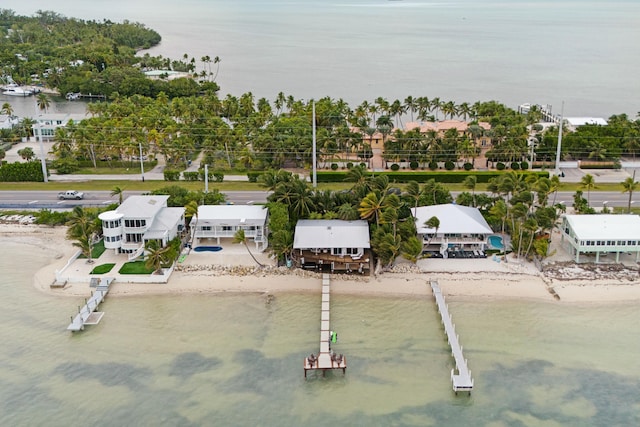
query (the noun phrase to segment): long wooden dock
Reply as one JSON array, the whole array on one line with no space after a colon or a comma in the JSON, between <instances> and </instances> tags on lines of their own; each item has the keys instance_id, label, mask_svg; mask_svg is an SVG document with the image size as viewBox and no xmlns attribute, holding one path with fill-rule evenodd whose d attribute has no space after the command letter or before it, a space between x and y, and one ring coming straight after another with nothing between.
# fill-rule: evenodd
<instances>
[{"instance_id":1,"label":"long wooden dock","mask_svg":"<svg viewBox=\"0 0 640 427\"><path fill-rule=\"evenodd\" d=\"M452 321L452 318L448 311L448 307L442 294L438 284L435 280L430 282L437 306L442 319L442 323L456 364L456 368L451 370L451 378L454 392L465 391L471 392L473 388L474 382L471 376L471 371L468 369L467 362L463 355L463 350L458 337L455 331L455 326Z\"/></svg>"},{"instance_id":2,"label":"long wooden dock","mask_svg":"<svg viewBox=\"0 0 640 427\"><path fill-rule=\"evenodd\" d=\"M105 313L95 311L105 298L109 290L109 286L113 282L114 278L109 277L101 278L101 279L95 290L82 308L78 307L78 315L71 317L71 322L66 329L75 332L83 330L85 325L93 325L98 324Z\"/></svg>"},{"instance_id":3,"label":"long wooden dock","mask_svg":"<svg viewBox=\"0 0 640 427\"><path fill-rule=\"evenodd\" d=\"M305 379L307 375L307 371L314 370L322 370L323 377L327 370L340 369L345 373L346 369L346 357L341 354L337 356L330 348L331 339L330 322L330 275L325 273L322 278L322 292L320 326L320 350L318 355L313 354L305 358L303 363Z\"/></svg>"}]
</instances>

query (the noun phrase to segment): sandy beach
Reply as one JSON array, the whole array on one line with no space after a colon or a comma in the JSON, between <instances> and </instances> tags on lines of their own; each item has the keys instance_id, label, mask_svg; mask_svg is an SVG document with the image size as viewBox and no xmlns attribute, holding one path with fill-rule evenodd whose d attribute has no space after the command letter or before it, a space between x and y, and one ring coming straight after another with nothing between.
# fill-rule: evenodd
<instances>
[{"instance_id":1,"label":"sandy beach","mask_svg":"<svg viewBox=\"0 0 640 427\"><path fill-rule=\"evenodd\" d=\"M454 299L480 298L489 299L532 299L554 303L603 303L640 301L640 281L635 270L625 270L626 276L605 271L589 271L574 278L558 277L557 270L541 273L529 263L521 264L514 262L500 263L487 259L452 260L425 260L420 263L422 269L406 264L401 264L392 272L386 272L377 276L332 276L332 293L402 297L431 296L429 280L437 280L444 294ZM249 268L245 275L230 274L221 269L209 269L205 266L193 266L182 271L174 271L168 283L160 284L114 282L110 291L110 297L151 294L172 294L231 293L242 292L253 293L316 292L320 290L319 274L313 272L272 268L263 270ZM50 288L57 270L61 270L77 250L65 237L66 228L16 224L0 224L0 240L13 241L51 250L51 263L34 273L33 285L40 291L57 296L86 297L90 291L88 283L69 283L63 288ZM87 263L83 259L74 263Z\"/></svg>"}]
</instances>

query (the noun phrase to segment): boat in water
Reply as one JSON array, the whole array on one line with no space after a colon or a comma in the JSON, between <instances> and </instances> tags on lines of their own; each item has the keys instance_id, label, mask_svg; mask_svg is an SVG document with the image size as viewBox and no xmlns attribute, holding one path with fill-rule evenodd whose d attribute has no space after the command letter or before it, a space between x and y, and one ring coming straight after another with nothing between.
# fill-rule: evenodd
<instances>
[{"instance_id":1,"label":"boat in water","mask_svg":"<svg viewBox=\"0 0 640 427\"><path fill-rule=\"evenodd\" d=\"M35 92L33 89L25 86L20 86L16 84L12 84L2 87L2 94L10 96L20 96L25 97L33 95Z\"/></svg>"}]
</instances>

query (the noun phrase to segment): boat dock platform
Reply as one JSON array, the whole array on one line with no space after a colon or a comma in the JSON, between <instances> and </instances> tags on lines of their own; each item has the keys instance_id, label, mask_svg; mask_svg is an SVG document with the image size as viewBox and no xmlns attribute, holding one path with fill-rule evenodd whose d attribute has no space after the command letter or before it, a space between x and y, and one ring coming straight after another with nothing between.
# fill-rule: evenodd
<instances>
[{"instance_id":1,"label":"boat dock platform","mask_svg":"<svg viewBox=\"0 0 640 427\"><path fill-rule=\"evenodd\" d=\"M437 281L431 281L430 283L442 321L445 331L455 362L456 368L451 370L451 378L454 392L457 394L458 391L468 391L470 395L473 388L474 382L471 376L471 371L468 369L467 362L463 355L463 350L458 337L455 331L455 325L453 324L451 316L448 311L448 307L442 294ZM455 372L457 369L457 375Z\"/></svg>"},{"instance_id":2,"label":"boat dock platform","mask_svg":"<svg viewBox=\"0 0 640 427\"><path fill-rule=\"evenodd\" d=\"M105 313L95 311L105 298L109 290L109 286L113 282L114 278L110 277L104 277L106 278L101 278L90 298L86 302L85 306L81 308L78 305L78 313L75 317L71 315L71 322L67 328L67 330L74 332L84 330L84 325L95 325L99 323Z\"/></svg>"},{"instance_id":3,"label":"boat dock platform","mask_svg":"<svg viewBox=\"0 0 640 427\"><path fill-rule=\"evenodd\" d=\"M345 374L346 368L346 357L341 354L337 356L330 348L331 342L330 319L330 275L325 273L322 277L322 296L320 326L320 350L317 356L313 354L305 358L303 363L305 379L307 375L307 371L316 370L322 370L323 377L327 370L342 369L343 374Z\"/></svg>"}]
</instances>

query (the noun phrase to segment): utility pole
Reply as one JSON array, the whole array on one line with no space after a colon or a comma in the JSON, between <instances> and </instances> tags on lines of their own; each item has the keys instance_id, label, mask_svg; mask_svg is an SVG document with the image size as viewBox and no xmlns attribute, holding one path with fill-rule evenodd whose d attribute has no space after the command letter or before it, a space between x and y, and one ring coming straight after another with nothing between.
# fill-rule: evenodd
<instances>
[{"instance_id":1,"label":"utility pole","mask_svg":"<svg viewBox=\"0 0 640 427\"><path fill-rule=\"evenodd\" d=\"M563 123L563 119L564 101L562 101L562 104L560 118L558 138L557 149L556 156L555 175L560 176L560 165L561 145L562 141Z\"/></svg>"},{"instance_id":2,"label":"utility pole","mask_svg":"<svg viewBox=\"0 0 640 427\"><path fill-rule=\"evenodd\" d=\"M312 99L312 184L313 188L317 188L317 182L316 149L316 120L315 103Z\"/></svg>"},{"instance_id":3,"label":"utility pole","mask_svg":"<svg viewBox=\"0 0 640 427\"><path fill-rule=\"evenodd\" d=\"M37 137L39 141L40 150L41 164L44 179L43 182L48 183L47 169L45 155L42 133L40 122L36 118Z\"/></svg>"},{"instance_id":4,"label":"utility pole","mask_svg":"<svg viewBox=\"0 0 640 427\"><path fill-rule=\"evenodd\" d=\"M205 163L204 168L204 173L205 189L205 193L208 193L208 164Z\"/></svg>"},{"instance_id":5,"label":"utility pole","mask_svg":"<svg viewBox=\"0 0 640 427\"><path fill-rule=\"evenodd\" d=\"M141 171L142 182L146 181L145 180L144 175L144 167L142 151L142 146L140 142L139 145L139 155Z\"/></svg>"}]
</instances>

